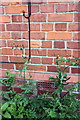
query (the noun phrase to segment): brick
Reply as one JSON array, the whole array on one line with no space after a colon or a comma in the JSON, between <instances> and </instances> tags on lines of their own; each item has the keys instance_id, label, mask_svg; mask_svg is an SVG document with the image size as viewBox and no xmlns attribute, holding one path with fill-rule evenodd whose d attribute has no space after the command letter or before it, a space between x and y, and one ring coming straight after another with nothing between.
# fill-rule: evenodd
<instances>
[{"instance_id":1,"label":"brick","mask_svg":"<svg viewBox=\"0 0 80 120\"><path fill-rule=\"evenodd\" d=\"M0 24L0 31L5 31L5 27L4 24Z\"/></svg>"},{"instance_id":2,"label":"brick","mask_svg":"<svg viewBox=\"0 0 80 120\"><path fill-rule=\"evenodd\" d=\"M0 39L10 39L10 32L0 32Z\"/></svg>"},{"instance_id":3,"label":"brick","mask_svg":"<svg viewBox=\"0 0 80 120\"><path fill-rule=\"evenodd\" d=\"M23 44L24 47L28 47L28 41L23 40L19 41L13 40L8 40L8 47L14 47L18 45L18 47L21 47Z\"/></svg>"},{"instance_id":4,"label":"brick","mask_svg":"<svg viewBox=\"0 0 80 120\"><path fill-rule=\"evenodd\" d=\"M42 48L52 48L52 41L42 41Z\"/></svg>"},{"instance_id":5,"label":"brick","mask_svg":"<svg viewBox=\"0 0 80 120\"><path fill-rule=\"evenodd\" d=\"M80 31L80 24L78 23L70 23L68 27L68 31Z\"/></svg>"},{"instance_id":6,"label":"brick","mask_svg":"<svg viewBox=\"0 0 80 120\"><path fill-rule=\"evenodd\" d=\"M31 13L35 13L39 12L39 5L33 5L32 3L31 8Z\"/></svg>"},{"instance_id":7,"label":"brick","mask_svg":"<svg viewBox=\"0 0 80 120\"><path fill-rule=\"evenodd\" d=\"M57 72L57 70L56 66L47 66L47 71L50 72Z\"/></svg>"},{"instance_id":8,"label":"brick","mask_svg":"<svg viewBox=\"0 0 80 120\"><path fill-rule=\"evenodd\" d=\"M0 40L0 47L6 47L6 41L4 40Z\"/></svg>"},{"instance_id":9,"label":"brick","mask_svg":"<svg viewBox=\"0 0 80 120\"><path fill-rule=\"evenodd\" d=\"M36 40L34 39L39 40L45 40L45 33L43 32L31 32L31 39L33 39ZM22 36L23 39L28 39L28 32L24 32Z\"/></svg>"},{"instance_id":10,"label":"brick","mask_svg":"<svg viewBox=\"0 0 80 120\"><path fill-rule=\"evenodd\" d=\"M58 71L56 67L57 66L47 66L47 71L50 72L57 72ZM64 67L61 67L60 70L63 71L64 69ZM65 72L69 73L67 72L69 72L69 67L68 70L67 68Z\"/></svg>"},{"instance_id":11,"label":"brick","mask_svg":"<svg viewBox=\"0 0 80 120\"><path fill-rule=\"evenodd\" d=\"M40 71L46 71L46 66L40 65L29 65L27 69L29 70Z\"/></svg>"},{"instance_id":12,"label":"brick","mask_svg":"<svg viewBox=\"0 0 80 120\"><path fill-rule=\"evenodd\" d=\"M80 12L80 3L76 3L78 2L69 4L69 11L72 12L77 11L75 12Z\"/></svg>"},{"instance_id":13,"label":"brick","mask_svg":"<svg viewBox=\"0 0 80 120\"><path fill-rule=\"evenodd\" d=\"M40 64L41 62L39 57L31 57L31 63L34 64Z\"/></svg>"},{"instance_id":14,"label":"brick","mask_svg":"<svg viewBox=\"0 0 80 120\"><path fill-rule=\"evenodd\" d=\"M80 74L80 68L71 68L71 72L75 74Z\"/></svg>"},{"instance_id":15,"label":"brick","mask_svg":"<svg viewBox=\"0 0 80 120\"><path fill-rule=\"evenodd\" d=\"M80 49L80 42L67 42L67 48L70 49Z\"/></svg>"},{"instance_id":16,"label":"brick","mask_svg":"<svg viewBox=\"0 0 80 120\"><path fill-rule=\"evenodd\" d=\"M40 31L40 24L31 24L31 31Z\"/></svg>"},{"instance_id":17,"label":"brick","mask_svg":"<svg viewBox=\"0 0 80 120\"><path fill-rule=\"evenodd\" d=\"M11 48L2 48L2 54L5 55L12 55L13 53Z\"/></svg>"},{"instance_id":18,"label":"brick","mask_svg":"<svg viewBox=\"0 0 80 120\"><path fill-rule=\"evenodd\" d=\"M49 13L54 12L54 5L52 4L46 4L42 5L41 3L40 8L40 12L43 13Z\"/></svg>"},{"instance_id":19,"label":"brick","mask_svg":"<svg viewBox=\"0 0 80 120\"><path fill-rule=\"evenodd\" d=\"M74 13L74 21L76 22L80 22L80 13Z\"/></svg>"},{"instance_id":20,"label":"brick","mask_svg":"<svg viewBox=\"0 0 80 120\"><path fill-rule=\"evenodd\" d=\"M46 66L40 65L28 65L28 66L27 70L38 71L46 71ZM22 65L18 65L17 63L16 68L18 70L22 69Z\"/></svg>"},{"instance_id":21,"label":"brick","mask_svg":"<svg viewBox=\"0 0 80 120\"><path fill-rule=\"evenodd\" d=\"M5 69L14 69L14 64L10 64L2 63L1 65L0 63L0 68Z\"/></svg>"},{"instance_id":22,"label":"brick","mask_svg":"<svg viewBox=\"0 0 80 120\"><path fill-rule=\"evenodd\" d=\"M78 59L73 58L71 59L72 58L67 58L67 60L72 60L70 61L79 63L80 60ZM56 63L57 58L54 58L54 64L58 65ZM66 65L70 65L70 62L65 62Z\"/></svg>"},{"instance_id":23,"label":"brick","mask_svg":"<svg viewBox=\"0 0 80 120\"><path fill-rule=\"evenodd\" d=\"M80 33L74 33L74 38L72 39L76 40L80 40Z\"/></svg>"},{"instance_id":24,"label":"brick","mask_svg":"<svg viewBox=\"0 0 80 120\"><path fill-rule=\"evenodd\" d=\"M10 56L9 59L10 57L10 62L23 62L23 58L22 57L14 56Z\"/></svg>"},{"instance_id":25,"label":"brick","mask_svg":"<svg viewBox=\"0 0 80 120\"><path fill-rule=\"evenodd\" d=\"M59 56L68 57L72 56L71 50L48 50L48 56L50 57Z\"/></svg>"},{"instance_id":26,"label":"brick","mask_svg":"<svg viewBox=\"0 0 80 120\"><path fill-rule=\"evenodd\" d=\"M23 55L22 51L21 50L17 48L18 49L14 49L14 55ZM24 50L23 51L24 53Z\"/></svg>"},{"instance_id":27,"label":"brick","mask_svg":"<svg viewBox=\"0 0 80 120\"><path fill-rule=\"evenodd\" d=\"M15 1L11 1L10 4L13 5L22 4L21 0L13 0Z\"/></svg>"},{"instance_id":28,"label":"brick","mask_svg":"<svg viewBox=\"0 0 80 120\"><path fill-rule=\"evenodd\" d=\"M52 31L53 29L53 23L42 23L42 31Z\"/></svg>"},{"instance_id":29,"label":"brick","mask_svg":"<svg viewBox=\"0 0 80 120\"><path fill-rule=\"evenodd\" d=\"M23 32L22 37L22 39L28 39L28 32Z\"/></svg>"},{"instance_id":30,"label":"brick","mask_svg":"<svg viewBox=\"0 0 80 120\"><path fill-rule=\"evenodd\" d=\"M10 2L8 2L0 1L0 5L2 6L6 6L10 4Z\"/></svg>"},{"instance_id":31,"label":"brick","mask_svg":"<svg viewBox=\"0 0 80 120\"><path fill-rule=\"evenodd\" d=\"M56 7L56 12L67 12L68 10L68 4L57 4Z\"/></svg>"},{"instance_id":32,"label":"brick","mask_svg":"<svg viewBox=\"0 0 80 120\"><path fill-rule=\"evenodd\" d=\"M19 14L24 12L22 11L29 12L27 10L27 6L7 6L9 7L5 7L6 14Z\"/></svg>"},{"instance_id":33,"label":"brick","mask_svg":"<svg viewBox=\"0 0 80 120\"><path fill-rule=\"evenodd\" d=\"M73 57L80 57L80 51L78 50L74 51L73 52Z\"/></svg>"},{"instance_id":34,"label":"brick","mask_svg":"<svg viewBox=\"0 0 80 120\"><path fill-rule=\"evenodd\" d=\"M68 32L48 32L48 34L47 39L50 40L72 40L72 33Z\"/></svg>"},{"instance_id":35,"label":"brick","mask_svg":"<svg viewBox=\"0 0 80 120\"><path fill-rule=\"evenodd\" d=\"M44 57L46 58L42 58L42 64L52 64L52 60L54 59L50 58Z\"/></svg>"},{"instance_id":36,"label":"brick","mask_svg":"<svg viewBox=\"0 0 80 120\"><path fill-rule=\"evenodd\" d=\"M64 13L62 14L49 14L48 17L48 21L51 22L69 22L73 21L73 14L71 13ZM65 18L65 19L64 20L64 18Z\"/></svg>"},{"instance_id":37,"label":"brick","mask_svg":"<svg viewBox=\"0 0 80 120\"><path fill-rule=\"evenodd\" d=\"M35 14L31 15L31 22L46 22L46 15L44 14Z\"/></svg>"},{"instance_id":38,"label":"brick","mask_svg":"<svg viewBox=\"0 0 80 120\"><path fill-rule=\"evenodd\" d=\"M58 31L66 31L67 24L65 23L56 23L55 26L55 30Z\"/></svg>"},{"instance_id":39,"label":"brick","mask_svg":"<svg viewBox=\"0 0 80 120\"><path fill-rule=\"evenodd\" d=\"M6 27L7 27L7 31L27 31L28 29L28 28L27 24L7 24Z\"/></svg>"},{"instance_id":40,"label":"brick","mask_svg":"<svg viewBox=\"0 0 80 120\"><path fill-rule=\"evenodd\" d=\"M48 0L48 3L64 3L67 2L65 3L70 2L74 2L74 0Z\"/></svg>"},{"instance_id":41,"label":"brick","mask_svg":"<svg viewBox=\"0 0 80 120\"><path fill-rule=\"evenodd\" d=\"M45 40L45 33L43 32L31 32L31 39L44 40Z\"/></svg>"},{"instance_id":42,"label":"brick","mask_svg":"<svg viewBox=\"0 0 80 120\"><path fill-rule=\"evenodd\" d=\"M4 8L2 7L0 7L0 14L3 14L4 12Z\"/></svg>"},{"instance_id":43,"label":"brick","mask_svg":"<svg viewBox=\"0 0 80 120\"><path fill-rule=\"evenodd\" d=\"M46 50L38 49L32 49L31 52L32 55L35 56L46 56ZM27 51L26 52L27 54Z\"/></svg>"},{"instance_id":44,"label":"brick","mask_svg":"<svg viewBox=\"0 0 80 120\"><path fill-rule=\"evenodd\" d=\"M0 23L9 23L10 21L10 16L6 15L2 15L4 16L0 16Z\"/></svg>"},{"instance_id":45,"label":"brick","mask_svg":"<svg viewBox=\"0 0 80 120\"><path fill-rule=\"evenodd\" d=\"M0 61L4 62L8 62L8 56L0 56Z\"/></svg>"},{"instance_id":46,"label":"brick","mask_svg":"<svg viewBox=\"0 0 80 120\"><path fill-rule=\"evenodd\" d=\"M12 32L11 35L12 35L12 39L21 39L21 32Z\"/></svg>"},{"instance_id":47,"label":"brick","mask_svg":"<svg viewBox=\"0 0 80 120\"><path fill-rule=\"evenodd\" d=\"M31 41L31 48L40 48L40 41Z\"/></svg>"},{"instance_id":48,"label":"brick","mask_svg":"<svg viewBox=\"0 0 80 120\"><path fill-rule=\"evenodd\" d=\"M22 22L22 15L12 15L12 22Z\"/></svg>"},{"instance_id":49,"label":"brick","mask_svg":"<svg viewBox=\"0 0 80 120\"><path fill-rule=\"evenodd\" d=\"M65 46L64 41L54 41L54 48L65 48Z\"/></svg>"}]
</instances>

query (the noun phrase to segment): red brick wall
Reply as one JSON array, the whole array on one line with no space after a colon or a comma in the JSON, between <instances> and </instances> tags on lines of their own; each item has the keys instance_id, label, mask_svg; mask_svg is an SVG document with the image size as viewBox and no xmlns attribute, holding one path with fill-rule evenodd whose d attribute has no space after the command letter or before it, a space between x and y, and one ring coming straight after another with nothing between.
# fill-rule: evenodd
<instances>
[{"instance_id":1,"label":"red brick wall","mask_svg":"<svg viewBox=\"0 0 80 120\"><path fill-rule=\"evenodd\" d=\"M27 78L30 73L32 75L32 79L35 80L48 80L49 76L51 75L56 76L56 69L55 60L56 56L62 56L71 58L73 61L73 57L80 57L80 41L79 43L80 37L80 5L79 0L48 0L48 2L42 2L39 0L39 3L34 2L34 0L31 6L31 10L32 14L30 19L31 21L31 60L29 64L28 71L26 72L26 76ZM15 2L1 2L0 5L0 55L0 61L11 62L22 62L21 53L16 51L18 51L18 49L11 49L14 45L11 43L15 43L15 45L17 45L24 44L25 48L25 52L28 59L28 21L24 18L22 14L23 10L27 13L28 11L28 7L26 3L27 2L22 2L18 0L13 1ZM4 64L0 64L0 76L5 76L5 73L6 69L11 69L12 72L20 69L20 65L2 63ZM67 72L68 72L69 76L71 76L71 82L79 81L80 73L80 68L76 67L70 67ZM16 55L18 55L17 59Z\"/></svg>"}]
</instances>

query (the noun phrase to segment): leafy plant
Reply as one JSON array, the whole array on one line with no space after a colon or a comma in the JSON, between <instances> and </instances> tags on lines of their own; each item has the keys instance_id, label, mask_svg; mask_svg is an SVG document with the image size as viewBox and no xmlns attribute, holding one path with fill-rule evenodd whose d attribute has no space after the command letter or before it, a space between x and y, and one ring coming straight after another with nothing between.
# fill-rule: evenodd
<instances>
[{"instance_id":1,"label":"leafy plant","mask_svg":"<svg viewBox=\"0 0 80 120\"><path fill-rule=\"evenodd\" d=\"M56 77L52 77L51 75L49 82L51 82L53 85L53 87L56 86L58 87L51 93L49 95L48 93L37 95L35 95L33 94L34 90L36 87L33 81L30 81L25 84L24 84L21 86L22 92L19 94L14 91L13 87L15 78L15 74L11 74L8 70L6 73L6 75L7 79L2 79L1 82L4 86L8 87L8 91L4 92L3 91L3 96L2 105L0 111L1 114L3 119L7 118L8 119L12 119L10 120L22 118L25 120L27 119L30 120L52 120L54 119L59 120L59 119L63 120L68 119L72 120L75 119L79 120L80 116L77 111L79 111L80 109L80 102L77 98L76 100L76 96L74 93L75 89L79 88L78 87L78 83L73 83L75 84L69 87L71 88L67 88L65 93L63 95L64 89L65 87L69 85L68 80L71 78L67 75L66 71L68 68L69 67L74 65L75 67L77 64L78 63L74 63L67 59L63 57L57 57L56 63L57 65L57 75ZM24 65L23 70L21 70L21 72L25 71L27 67L27 62L25 62ZM23 78L25 79L24 76ZM67 63L68 61L68 65Z\"/></svg>"}]
</instances>

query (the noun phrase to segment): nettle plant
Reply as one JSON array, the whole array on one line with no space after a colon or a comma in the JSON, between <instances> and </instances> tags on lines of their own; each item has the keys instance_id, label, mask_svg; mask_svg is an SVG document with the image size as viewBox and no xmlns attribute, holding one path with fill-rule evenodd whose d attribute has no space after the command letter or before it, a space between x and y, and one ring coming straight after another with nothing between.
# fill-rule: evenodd
<instances>
[{"instance_id":1,"label":"nettle plant","mask_svg":"<svg viewBox=\"0 0 80 120\"><path fill-rule=\"evenodd\" d=\"M70 66L74 66L78 65L77 62L70 62L72 61L68 59L63 57L58 57L56 58L57 70L57 76L55 77L51 77L49 78L49 82L51 82L53 87L57 86L55 90L51 93L50 94L46 93L38 95L34 95L33 93L36 86L33 83L35 82L30 81L25 84L24 83L21 87L22 91L19 95L16 91L14 91L13 87L15 80L15 75L10 73L11 72L7 71L6 74L7 79L2 79L1 82L6 88L7 85L7 90L9 91L3 92L2 93L3 97L2 104L0 111L2 118L5 119L5 118L8 119L10 118L11 120L16 119L23 118L21 119L27 120L25 119L32 120L40 120L38 119L47 120L51 120L55 119L57 120L62 119L60 120L65 120L66 118L71 120L75 119L79 120L80 116L79 116L78 112L80 109L80 102L77 98L76 100L76 96L74 93L75 89L78 89L79 84L77 83L73 83L75 84L66 89L66 93L63 94L64 88L69 85L68 80L71 78L67 75L66 71ZM21 72L25 71L26 67L26 65L22 65L24 66L22 71ZM26 62L23 64L27 64Z\"/></svg>"}]
</instances>

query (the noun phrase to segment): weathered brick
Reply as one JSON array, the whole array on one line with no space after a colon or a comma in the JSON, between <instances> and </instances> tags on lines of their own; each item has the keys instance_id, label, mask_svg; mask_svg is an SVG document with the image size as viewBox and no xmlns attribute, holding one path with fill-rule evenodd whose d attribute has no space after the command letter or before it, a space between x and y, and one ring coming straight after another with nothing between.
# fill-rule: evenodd
<instances>
[{"instance_id":1,"label":"weathered brick","mask_svg":"<svg viewBox=\"0 0 80 120\"><path fill-rule=\"evenodd\" d=\"M10 16L6 15L2 15L4 16L0 16L0 23L9 23L10 21Z\"/></svg>"},{"instance_id":2,"label":"weathered brick","mask_svg":"<svg viewBox=\"0 0 80 120\"><path fill-rule=\"evenodd\" d=\"M14 64L9 64L3 63L1 64L0 62L0 68L5 69L14 69Z\"/></svg>"},{"instance_id":3,"label":"weathered brick","mask_svg":"<svg viewBox=\"0 0 80 120\"><path fill-rule=\"evenodd\" d=\"M31 15L31 22L46 22L46 14L33 14L35 15Z\"/></svg>"},{"instance_id":4,"label":"weathered brick","mask_svg":"<svg viewBox=\"0 0 80 120\"><path fill-rule=\"evenodd\" d=\"M29 70L40 71L46 71L46 66L40 65L29 65L27 69Z\"/></svg>"},{"instance_id":5,"label":"weathered brick","mask_svg":"<svg viewBox=\"0 0 80 120\"><path fill-rule=\"evenodd\" d=\"M10 39L10 32L0 32L0 39Z\"/></svg>"},{"instance_id":6,"label":"weathered brick","mask_svg":"<svg viewBox=\"0 0 80 120\"><path fill-rule=\"evenodd\" d=\"M42 48L52 48L52 41L42 41Z\"/></svg>"},{"instance_id":7,"label":"weathered brick","mask_svg":"<svg viewBox=\"0 0 80 120\"><path fill-rule=\"evenodd\" d=\"M10 4L10 2L8 2L0 1L0 5L2 6L6 6Z\"/></svg>"},{"instance_id":8,"label":"weathered brick","mask_svg":"<svg viewBox=\"0 0 80 120\"><path fill-rule=\"evenodd\" d=\"M65 48L65 46L64 41L54 41L54 48Z\"/></svg>"},{"instance_id":9,"label":"weathered brick","mask_svg":"<svg viewBox=\"0 0 80 120\"><path fill-rule=\"evenodd\" d=\"M18 45L18 47L21 47L23 44L24 47L28 47L28 41L23 40L19 41L13 40L8 40L8 47L14 47Z\"/></svg>"},{"instance_id":10,"label":"weathered brick","mask_svg":"<svg viewBox=\"0 0 80 120\"><path fill-rule=\"evenodd\" d=\"M40 24L31 24L31 31L40 31Z\"/></svg>"},{"instance_id":11,"label":"weathered brick","mask_svg":"<svg viewBox=\"0 0 80 120\"><path fill-rule=\"evenodd\" d=\"M80 13L74 13L74 21L76 22L80 22Z\"/></svg>"},{"instance_id":12,"label":"weathered brick","mask_svg":"<svg viewBox=\"0 0 80 120\"><path fill-rule=\"evenodd\" d=\"M31 39L32 39L36 40L34 39L39 40L44 40L45 38L45 33L43 32L31 32ZM28 39L29 37L28 36L28 32L24 32L22 36L23 39Z\"/></svg>"},{"instance_id":13,"label":"weathered brick","mask_svg":"<svg viewBox=\"0 0 80 120\"><path fill-rule=\"evenodd\" d=\"M65 23L56 23L55 26L55 30L58 31L66 31L67 24Z\"/></svg>"},{"instance_id":14,"label":"weathered brick","mask_svg":"<svg viewBox=\"0 0 80 120\"><path fill-rule=\"evenodd\" d=\"M45 33L43 32L31 32L31 39L44 40L45 40Z\"/></svg>"},{"instance_id":15,"label":"weathered brick","mask_svg":"<svg viewBox=\"0 0 80 120\"><path fill-rule=\"evenodd\" d=\"M73 57L80 57L80 51L78 50L74 50L73 53Z\"/></svg>"},{"instance_id":16,"label":"weathered brick","mask_svg":"<svg viewBox=\"0 0 80 120\"><path fill-rule=\"evenodd\" d=\"M8 56L0 56L0 61L4 62L8 62Z\"/></svg>"},{"instance_id":17,"label":"weathered brick","mask_svg":"<svg viewBox=\"0 0 80 120\"><path fill-rule=\"evenodd\" d=\"M4 12L4 8L2 7L0 7L0 14L3 14Z\"/></svg>"},{"instance_id":18,"label":"weathered brick","mask_svg":"<svg viewBox=\"0 0 80 120\"><path fill-rule=\"evenodd\" d=\"M22 22L22 15L12 15L12 22Z\"/></svg>"},{"instance_id":19,"label":"weathered brick","mask_svg":"<svg viewBox=\"0 0 80 120\"><path fill-rule=\"evenodd\" d=\"M76 32L78 33L74 33L74 38L72 39L76 40L80 40L80 33Z\"/></svg>"},{"instance_id":20,"label":"weathered brick","mask_svg":"<svg viewBox=\"0 0 80 120\"><path fill-rule=\"evenodd\" d=\"M28 36L28 32L23 32L22 37L22 39L28 39L29 37Z\"/></svg>"},{"instance_id":21,"label":"weathered brick","mask_svg":"<svg viewBox=\"0 0 80 120\"><path fill-rule=\"evenodd\" d=\"M6 7L5 8L6 14L19 14L24 12L22 11L29 12L27 10L27 6L8 6Z\"/></svg>"},{"instance_id":22,"label":"weathered brick","mask_svg":"<svg viewBox=\"0 0 80 120\"><path fill-rule=\"evenodd\" d=\"M64 13L62 14L49 14L48 17L48 21L51 22L71 22L73 19L73 14L71 13ZM64 18L65 18L65 19L64 20Z\"/></svg>"},{"instance_id":23,"label":"weathered brick","mask_svg":"<svg viewBox=\"0 0 80 120\"><path fill-rule=\"evenodd\" d=\"M68 32L48 32L48 34L47 39L50 40L72 40L72 33Z\"/></svg>"},{"instance_id":24,"label":"weathered brick","mask_svg":"<svg viewBox=\"0 0 80 120\"><path fill-rule=\"evenodd\" d=\"M70 49L80 49L80 42L67 42L67 48Z\"/></svg>"},{"instance_id":25,"label":"weathered brick","mask_svg":"<svg viewBox=\"0 0 80 120\"><path fill-rule=\"evenodd\" d=\"M0 31L5 31L5 27L4 24L0 24Z\"/></svg>"},{"instance_id":26,"label":"weathered brick","mask_svg":"<svg viewBox=\"0 0 80 120\"><path fill-rule=\"evenodd\" d=\"M42 58L42 64L52 64L52 60L54 59L50 58L44 57L46 58Z\"/></svg>"},{"instance_id":27,"label":"weathered brick","mask_svg":"<svg viewBox=\"0 0 80 120\"><path fill-rule=\"evenodd\" d=\"M52 23L42 23L42 31L52 31L53 29L54 24Z\"/></svg>"},{"instance_id":28,"label":"weathered brick","mask_svg":"<svg viewBox=\"0 0 80 120\"><path fill-rule=\"evenodd\" d=\"M28 65L28 66L27 70L38 71L46 71L46 66L40 65ZM22 69L22 65L18 65L17 63L16 68L18 70Z\"/></svg>"},{"instance_id":29,"label":"weathered brick","mask_svg":"<svg viewBox=\"0 0 80 120\"><path fill-rule=\"evenodd\" d=\"M80 23L70 23L68 27L68 30L71 31L80 31Z\"/></svg>"},{"instance_id":30,"label":"weathered brick","mask_svg":"<svg viewBox=\"0 0 80 120\"><path fill-rule=\"evenodd\" d=\"M31 63L34 64L40 64L41 62L40 57L31 57Z\"/></svg>"},{"instance_id":31,"label":"weathered brick","mask_svg":"<svg viewBox=\"0 0 80 120\"><path fill-rule=\"evenodd\" d=\"M7 27L7 31L27 31L28 29L28 28L27 24L7 24L6 27Z\"/></svg>"},{"instance_id":32,"label":"weathered brick","mask_svg":"<svg viewBox=\"0 0 80 120\"><path fill-rule=\"evenodd\" d=\"M48 56L52 57L59 56L69 57L72 56L71 50L48 50Z\"/></svg>"},{"instance_id":33,"label":"weathered brick","mask_svg":"<svg viewBox=\"0 0 80 120\"><path fill-rule=\"evenodd\" d=\"M47 71L50 72L57 72L57 70L56 66L47 66ZM60 70L63 71L64 69L64 67L61 67ZM67 68L65 72L69 73L67 72L69 72L69 67L68 70Z\"/></svg>"},{"instance_id":34,"label":"weathered brick","mask_svg":"<svg viewBox=\"0 0 80 120\"><path fill-rule=\"evenodd\" d=\"M6 41L4 40L0 40L0 47L6 47Z\"/></svg>"},{"instance_id":35,"label":"weathered brick","mask_svg":"<svg viewBox=\"0 0 80 120\"><path fill-rule=\"evenodd\" d=\"M12 55L13 53L11 48L2 48L2 54L5 55Z\"/></svg>"},{"instance_id":36,"label":"weathered brick","mask_svg":"<svg viewBox=\"0 0 80 120\"><path fill-rule=\"evenodd\" d=\"M9 59L10 57L10 62L23 62L23 58L22 57L14 56L10 56Z\"/></svg>"},{"instance_id":37,"label":"weathered brick","mask_svg":"<svg viewBox=\"0 0 80 120\"><path fill-rule=\"evenodd\" d=\"M31 48L40 48L40 41L31 41Z\"/></svg>"},{"instance_id":38,"label":"weathered brick","mask_svg":"<svg viewBox=\"0 0 80 120\"><path fill-rule=\"evenodd\" d=\"M45 5L41 4L40 7L40 12L43 13L47 13L51 12L49 13L54 12L54 5L52 4L43 4Z\"/></svg>"},{"instance_id":39,"label":"weathered brick","mask_svg":"<svg viewBox=\"0 0 80 120\"><path fill-rule=\"evenodd\" d=\"M32 3L31 8L31 13L35 13L39 12L39 5L33 5Z\"/></svg>"},{"instance_id":40,"label":"weathered brick","mask_svg":"<svg viewBox=\"0 0 80 120\"><path fill-rule=\"evenodd\" d=\"M12 39L21 39L21 32L12 32L11 35L12 35Z\"/></svg>"},{"instance_id":41,"label":"weathered brick","mask_svg":"<svg viewBox=\"0 0 80 120\"><path fill-rule=\"evenodd\" d=\"M80 74L80 68L71 68L71 72L73 73Z\"/></svg>"},{"instance_id":42,"label":"weathered brick","mask_svg":"<svg viewBox=\"0 0 80 120\"><path fill-rule=\"evenodd\" d=\"M75 11L80 12L80 3L76 2L77 3L73 3L69 4L69 10L70 12L74 12Z\"/></svg>"},{"instance_id":43,"label":"weathered brick","mask_svg":"<svg viewBox=\"0 0 80 120\"><path fill-rule=\"evenodd\" d=\"M32 49L31 52L32 55L35 56L46 56L46 50L38 49ZM27 51L26 50L26 52L27 52Z\"/></svg>"},{"instance_id":44,"label":"weathered brick","mask_svg":"<svg viewBox=\"0 0 80 120\"><path fill-rule=\"evenodd\" d=\"M74 2L74 0L48 0L48 3L65 3L70 2ZM80 0L78 0L78 1L79 1Z\"/></svg>"},{"instance_id":45,"label":"weathered brick","mask_svg":"<svg viewBox=\"0 0 80 120\"><path fill-rule=\"evenodd\" d=\"M56 7L56 12L67 12L68 10L68 4L57 4Z\"/></svg>"}]
</instances>

